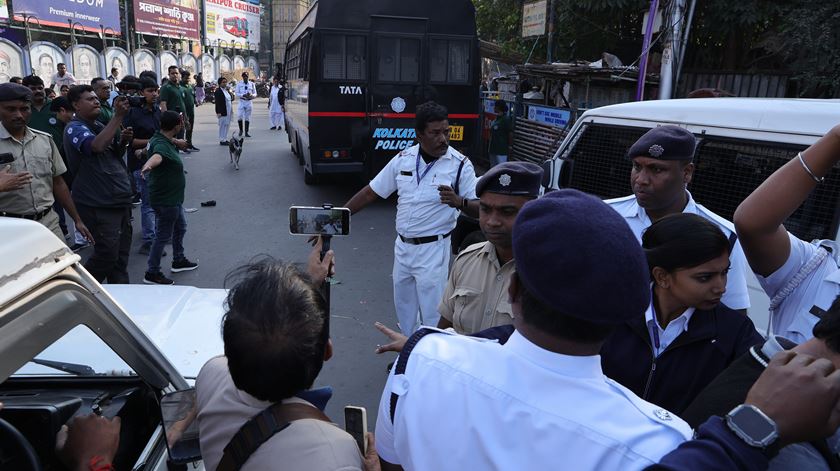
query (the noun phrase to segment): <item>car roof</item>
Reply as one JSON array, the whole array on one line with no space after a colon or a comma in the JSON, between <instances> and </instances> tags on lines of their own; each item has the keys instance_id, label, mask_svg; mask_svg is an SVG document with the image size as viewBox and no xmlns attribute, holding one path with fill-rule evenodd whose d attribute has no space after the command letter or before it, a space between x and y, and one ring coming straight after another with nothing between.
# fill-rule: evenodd
<instances>
[{"instance_id":1,"label":"car roof","mask_svg":"<svg viewBox=\"0 0 840 471\"><path fill-rule=\"evenodd\" d=\"M48 229L40 223L28 220L0 217L0 261L0 308L11 301L56 275L69 266L79 261L80 257L74 253Z\"/></svg>"},{"instance_id":2,"label":"car roof","mask_svg":"<svg viewBox=\"0 0 840 471\"><path fill-rule=\"evenodd\" d=\"M819 136L823 135L840 122L840 100L751 98L700 98L692 99L657 100L618 104L588 110L579 120L584 121L591 118L600 117L647 121L659 123L674 123L723 128L731 128Z\"/></svg>"}]
</instances>

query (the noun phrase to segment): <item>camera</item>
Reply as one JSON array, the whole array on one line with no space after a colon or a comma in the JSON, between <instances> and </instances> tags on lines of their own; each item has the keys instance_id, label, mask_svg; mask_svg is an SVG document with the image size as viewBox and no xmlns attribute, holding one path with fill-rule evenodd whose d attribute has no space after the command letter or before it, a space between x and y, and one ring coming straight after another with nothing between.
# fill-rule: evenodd
<instances>
[{"instance_id":1,"label":"camera","mask_svg":"<svg viewBox=\"0 0 840 471\"><path fill-rule=\"evenodd\" d=\"M142 96L131 95L128 93L132 91L137 92L142 91L143 88L140 82L122 81L116 84L119 91L119 96L126 96L130 107L141 107L145 106L145 98Z\"/></svg>"},{"instance_id":2,"label":"camera","mask_svg":"<svg viewBox=\"0 0 840 471\"><path fill-rule=\"evenodd\" d=\"M146 101L145 97L141 96L127 96L127 99L130 107L141 107L145 106L146 102Z\"/></svg>"}]
</instances>

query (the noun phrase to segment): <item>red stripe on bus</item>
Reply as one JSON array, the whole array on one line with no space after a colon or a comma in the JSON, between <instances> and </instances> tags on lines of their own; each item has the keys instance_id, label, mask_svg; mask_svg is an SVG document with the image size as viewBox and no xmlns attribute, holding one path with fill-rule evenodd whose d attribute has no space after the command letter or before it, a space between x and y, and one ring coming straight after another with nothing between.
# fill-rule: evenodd
<instances>
[{"instance_id":1,"label":"red stripe on bus","mask_svg":"<svg viewBox=\"0 0 840 471\"><path fill-rule=\"evenodd\" d=\"M415 118L415 114L405 113L374 113L352 112L309 112L309 117L347 117L356 118L373 117L404 119L411 119ZM477 114L449 114L448 117L454 119L478 119L479 115Z\"/></svg>"}]
</instances>

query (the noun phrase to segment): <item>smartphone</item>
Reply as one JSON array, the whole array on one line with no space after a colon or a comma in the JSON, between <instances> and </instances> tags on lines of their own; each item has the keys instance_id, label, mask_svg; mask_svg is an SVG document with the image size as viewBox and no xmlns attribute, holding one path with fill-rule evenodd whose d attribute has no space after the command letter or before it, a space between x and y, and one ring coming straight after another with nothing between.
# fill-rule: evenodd
<instances>
[{"instance_id":1,"label":"smartphone","mask_svg":"<svg viewBox=\"0 0 840 471\"><path fill-rule=\"evenodd\" d=\"M368 443L367 442L367 421L366 410L364 407L352 406L346 406L344 410L345 418L345 429L356 441L361 451L362 455L365 455Z\"/></svg>"},{"instance_id":2,"label":"smartphone","mask_svg":"<svg viewBox=\"0 0 840 471\"><path fill-rule=\"evenodd\" d=\"M289 211L289 225L291 234L308 235L320 235L343 236L349 235L350 231L350 210L347 208L333 208L327 209L320 207L314 207L292 206Z\"/></svg>"},{"instance_id":3,"label":"smartphone","mask_svg":"<svg viewBox=\"0 0 840 471\"><path fill-rule=\"evenodd\" d=\"M0 156L0 165L5 165L14 162L15 158L13 154L11 153L1 153Z\"/></svg>"}]
</instances>

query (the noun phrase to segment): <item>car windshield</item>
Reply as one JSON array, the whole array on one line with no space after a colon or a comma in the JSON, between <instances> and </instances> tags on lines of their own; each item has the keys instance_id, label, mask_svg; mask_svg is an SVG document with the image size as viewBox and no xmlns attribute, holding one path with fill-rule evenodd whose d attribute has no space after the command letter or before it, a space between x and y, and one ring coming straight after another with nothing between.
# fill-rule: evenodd
<instances>
[{"instance_id":1,"label":"car windshield","mask_svg":"<svg viewBox=\"0 0 840 471\"><path fill-rule=\"evenodd\" d=\"M87 326L79 325L42 351L16 372L13 376L17 377L30 376L85 376L98 375L121 376L137 376L127 364L96 335Z\"/></svg>"}]
</instances>

